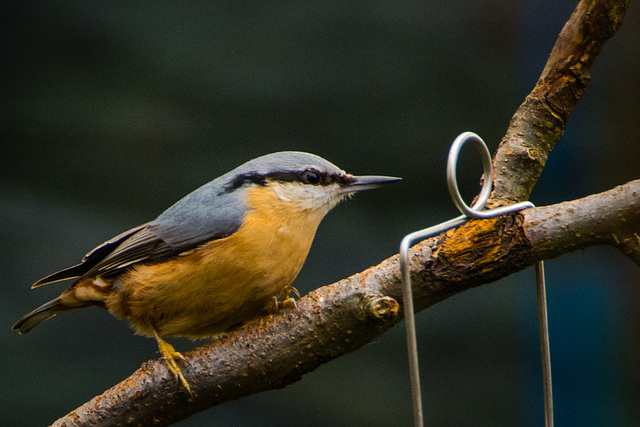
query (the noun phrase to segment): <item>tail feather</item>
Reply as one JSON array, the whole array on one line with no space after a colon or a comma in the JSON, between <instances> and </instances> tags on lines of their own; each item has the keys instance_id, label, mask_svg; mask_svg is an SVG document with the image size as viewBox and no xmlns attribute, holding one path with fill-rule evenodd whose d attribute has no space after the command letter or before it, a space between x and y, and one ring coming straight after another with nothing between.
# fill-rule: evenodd
<instances>
[{"instance_id":1,"label":"tail feather","mask_svg":"<svg viewBox=\"0 0 640 427\"><path fill-rule=\"evenodd\" d=\"M25 334L41 323L59 313L70 310L69 308L64 306L61 299L59 297L37 308L24 316L13 325L12 329L17 331L21 334Z\"/></svg>"}]
</instances>

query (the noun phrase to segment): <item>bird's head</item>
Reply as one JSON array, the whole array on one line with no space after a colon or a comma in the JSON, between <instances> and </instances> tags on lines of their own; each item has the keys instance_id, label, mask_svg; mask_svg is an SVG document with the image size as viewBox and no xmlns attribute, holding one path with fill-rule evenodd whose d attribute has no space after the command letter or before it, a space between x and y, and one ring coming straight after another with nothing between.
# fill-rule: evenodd
<instances>
[{"instance_id":1,"label":"bird's head","mask_svg":"<svg viewBox=\"0 0 640 427\"><path fill-rule=\"evenodd\" d=\"M301 211L311 211L319 213L324 216L344 198L357 192L376 188L389 183L398 181L402 178L379 176L355 176L347 173L321 157L312 154L300 152L278 152L253 159L229 173L229 179L224 188L227 193L252 186L263 186L271 188L280 200L294 205Z\"/></svg>"}]
</instances>

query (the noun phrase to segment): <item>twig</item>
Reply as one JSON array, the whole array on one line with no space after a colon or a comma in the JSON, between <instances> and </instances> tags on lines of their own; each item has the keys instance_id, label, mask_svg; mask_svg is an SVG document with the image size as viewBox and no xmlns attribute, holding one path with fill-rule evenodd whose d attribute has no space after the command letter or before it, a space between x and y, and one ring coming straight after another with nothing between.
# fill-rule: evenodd
<instances>
[{"instance_id":1,"label":"twig","mask_svg":"<svg viewBox=\"0 0 640 427\"><path fill-rule=\"evenodd\" d=\"M634 232L626 237L618 238L616 240L616 246L628 257L640 267L640 236Z\"/></svg>"},{"instance_id":2,"label":"twig","mask_svg":"<svg viewBox=\"0 0 640 427\"><path fill-rule=\"evenodd\" d=\"M528 200L530 194L542 171L550 153L562 136L570 114L584 93L589 80L591 67L606 41L611 37L620 26L630 0L583 0L578 5L562 30L535 87L515 113L494 157L494 191L490 200L512 202Z\"/></svg>"}]
</instances>

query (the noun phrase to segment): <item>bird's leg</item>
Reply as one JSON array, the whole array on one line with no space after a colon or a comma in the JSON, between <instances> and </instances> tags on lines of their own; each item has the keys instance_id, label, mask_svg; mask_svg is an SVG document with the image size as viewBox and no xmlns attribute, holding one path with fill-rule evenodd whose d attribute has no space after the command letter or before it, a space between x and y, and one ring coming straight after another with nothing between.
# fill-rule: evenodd
<instances>
[{"instance_id":1,"label":"bird's leg","mask_svg":"<svg viewBox=\"0 0 640 427\"><path fill-rule=\"evenodd\" d=\"M257 315L235 325L226 331L229 331L243 328L255 322L263 316L275 314L284 309L292 309L297 310L297 305L294 299L288 295L292 292L300 299L300 294L297 289L291 286L288 286L281 295L283 298L283 302L279 301L279 296L273 296L270 302L266 305L264 310Z\"/></svg>"},{"instance_id":2,"label":"bird's leg","mask_svg":"<svg viewBox=\"0 0 640 427\"><path fill-rule=\"evenodd\" d=\"M189 385L184 377L180 368L178 365L177 361L181 360L188 363L182 354L174 349L174 347L163 339L154 328L154 335L157 341L160 352L167 363L168 368L187 391L192 398L193 396Z\"/></svg>"},{"instance_id":3,"label":"bird's leg","mask_svg":"<svg viewBox=\"0 0 640 427\"><path fill-rule=\"evenodd\" d=\"M292 292L299 298L301 297L299 291L295 287L290 286L286 287L281 295L284 301L279 301L279 296L273 296L271 301L265 309L264 314L274 314L283 309L292 309L297 310L297 305L294 298L289 296Z\"/></svg>"},{"instance_id":4,"label":"bird's leg","mask_svg":"<svg viewBox=\"0 0 640 427\"><path fill-rule=\"evenodd\" d=\"M301 298L299 291L293 286L288 286L283 293L283 300L280 304L280 308L290 308L295 310L297 309L297 305L294 298L289 295L293 292L298 298Z\"/></svg>"}]
</instances>

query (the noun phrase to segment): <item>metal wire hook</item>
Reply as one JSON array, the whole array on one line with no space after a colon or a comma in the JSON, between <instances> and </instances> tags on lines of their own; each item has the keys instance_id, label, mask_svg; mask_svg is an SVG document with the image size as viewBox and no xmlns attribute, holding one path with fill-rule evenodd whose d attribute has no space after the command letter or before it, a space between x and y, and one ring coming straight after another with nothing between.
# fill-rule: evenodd
<instances>
[{"instance_id":1,"label":"metal wire hook","mask_svg":"<svg viewBox=\"0 0 640 427\"><path fill-rule=\"evenodd\" d=\"M464 215L428 228L408 234L402 240L400 246L400 263L403 286L404 309L414 416L414 426L423 427L423 413L419 374L419 369L412 290L409 261L409 248L414 242L437 235L449 229L460 226L470 219L486 219L532 207L532 203L527 201L485 210L484 207L490 195L493 179L493 173L490 155L485 143L477 134L470 132L464 132L455 139L449 152L447 164L447 182L450 194L455 205ZM544 400L545 404L545 426L553 427L553 414L550 359L546 302L546 294L543 263L541 260L536 267L536 274L539 322L543 375ZM475 203L470 207L463 201L458 188L456 171L459 152L466 142L472 142L481 156L483 167L483 185Z\"/></svg>"}]
</instances>

